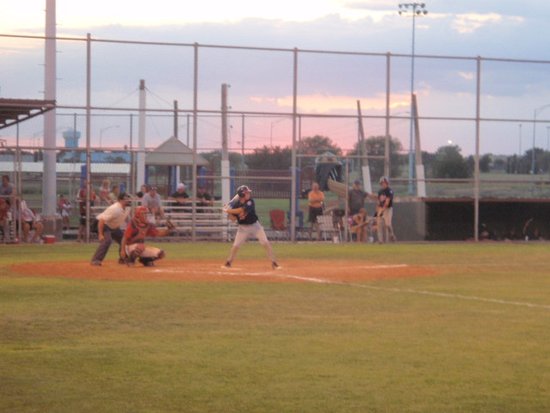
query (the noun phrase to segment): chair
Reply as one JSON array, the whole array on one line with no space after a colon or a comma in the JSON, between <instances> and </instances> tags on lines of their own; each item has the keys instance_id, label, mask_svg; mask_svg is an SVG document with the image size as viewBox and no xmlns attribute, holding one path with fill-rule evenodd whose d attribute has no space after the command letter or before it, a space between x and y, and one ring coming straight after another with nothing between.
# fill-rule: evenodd
<instances>
[{"instance_id":1,"label":"chair","mask_svg":"<svg viewBox=\"0 0 550 413\"><path fill-rule=\"evenodd\" d=\"M335 242L340 242L340 233L339 229L335 226L332 215L321 215L317 217L317 223L319 228L319 232L323 235L323 238L326 242L327 238L327 233L331 239Z\"/></svg>"},{"instance_id":2,"label":"chair","mask_svg":"<svg viewBox=\"0 0 550 413\"><path fill-rule=\"evenodd\" d=\"M279 239L279 235L283 240L286 236L286 233L288 229L286 225L286 215L284 211L279 209L271 210L270 209L269 213L271 224L271 229L275 232L275 236Z\"/></svg>"}]
</instances>

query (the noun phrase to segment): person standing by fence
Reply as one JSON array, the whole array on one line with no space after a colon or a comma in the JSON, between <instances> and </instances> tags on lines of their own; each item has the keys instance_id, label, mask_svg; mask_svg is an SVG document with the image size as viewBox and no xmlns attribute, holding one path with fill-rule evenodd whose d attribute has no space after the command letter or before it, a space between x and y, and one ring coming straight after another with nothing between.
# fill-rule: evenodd
<instances>
[{"instance_id":1,"label":"person standing by fence","mask_svg":"<svg viewBox=\"0 0 550 413\"><path fill-rule=\"evenodd\" d=\"M317 232L317 239L320 240L320 231L319 226L317 222L317 217L323 214L323 210L325 197L324 193L320 189L318 182L313 182L310 192L308 194L308 221L311 225L310 230L310 239L312 234L312 230L315 228Z\"/></svg>"},{"instance_id":2,"label":"person standing by fence","mask_svg":"<svg viewBox=\"0 0 550 413\"><path fill-rule=\"evenodd\" d=\"M384 176L379 179L380 189L377 195L371 194L369 196L377 200L376 218L378 242L381 243L388 241L395 242L395 237L392 226L393 210L393 202L394 194L389 185L389 179Z\"/></svg>"}]
</instances>

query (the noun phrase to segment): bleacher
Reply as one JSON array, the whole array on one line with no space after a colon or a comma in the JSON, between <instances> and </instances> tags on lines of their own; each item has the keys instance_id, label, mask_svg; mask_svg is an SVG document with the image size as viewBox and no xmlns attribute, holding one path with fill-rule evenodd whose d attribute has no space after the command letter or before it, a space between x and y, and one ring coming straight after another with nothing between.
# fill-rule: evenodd
<instances>
[{"instance_id":1,"label":"bleacher","mask_svg":"<svg viewBox=\"0 0 550 413\"><path fill-rule=\"evenodd\" d=\"M213 206L196 206L195 214L193 214L192 207L192 203L184 205L178 205L171 199L161 201L164 212L164 218L158 218L154 220L159 228L165 228L167 219L176 227L172 235L156 239L167 241L193 240L193 229L195 229L195 240L216 241L232 241L236 232L237 226L229 220L223 211L221 202L215 202ZM105 206L93 206L91 209L91 215L94 219L98 215L107 207ZM64 238L75 237L77 233L77 229L64 230ZM134 207L139 204L134 203Z\"/></svg>"}]
</instances>

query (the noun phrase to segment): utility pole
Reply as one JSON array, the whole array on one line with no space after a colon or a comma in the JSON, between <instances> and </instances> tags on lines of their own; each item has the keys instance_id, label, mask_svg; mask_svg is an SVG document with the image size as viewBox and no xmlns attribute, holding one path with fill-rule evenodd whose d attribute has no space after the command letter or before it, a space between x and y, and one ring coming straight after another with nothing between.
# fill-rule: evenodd
<instances>
[{"instance_id":1,"label":"utility pole","mask_svg":"<svg viewBox=\"0 0 550 413\"><path fill-rule=\"evenodd\" d=\"M138 132L138 151L137 156L136 179L136 189L145 184L145 143L146 121L146 101L145 80L141 79L139 87L139 109Z\"/></svg>"}]
</instances>

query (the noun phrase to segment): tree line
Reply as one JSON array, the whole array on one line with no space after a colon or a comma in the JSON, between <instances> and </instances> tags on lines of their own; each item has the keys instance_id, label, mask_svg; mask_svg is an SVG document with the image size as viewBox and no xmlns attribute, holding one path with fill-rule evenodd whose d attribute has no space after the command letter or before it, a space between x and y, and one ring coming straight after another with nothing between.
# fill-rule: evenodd
<instances>
[{"instance_id":1,"label":"tree line","mask_svg":"<svg viewBox=\"0 0 550 413\"><path fill-rule=\"evenodd\" d=\"M475 163L474 155L463 156L460 147L456 145L446 145L437 149L434 153L423 151L422 158L427 178L463 179L472 177L474 173ZM259 170L288 170L291 166L291 159L292 153L291 146L269 146L265 145L243 154L236 152L229 152L231 166L238 170L246 169ZM312 167L315 162L315 157L328 152L338 156L348 155L353 157L351 162L357 165L361 162L357 156L361 154L361 147L360 142L356 142L352 150L345 152L338 144L328 137L319 135L302 138L298 143L297 153L301 155L297 162L302 168ZM532 165L532 150L528 150L521 156L516 155L504 157L497 157L490 154L484 154L480 156L480 172L485 173L494 170L505 173L514 174L526 174L531 173ZM390 137L390 176L395 177L406 173L408 169L408 154L403 149L401 142L394 137ZM366 153L370 156L384 156L386 136L371 136L365 140ZM550 152L539 148L535 148L535 173L550 173ZM372 177L383 176L384 168L384 159L368 159ZM212 165L219 165L220 150L200 154L210 161Z\"/></svg>"}]
</instances>

